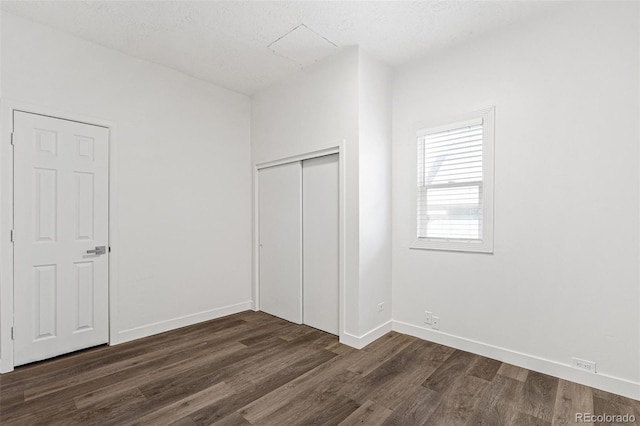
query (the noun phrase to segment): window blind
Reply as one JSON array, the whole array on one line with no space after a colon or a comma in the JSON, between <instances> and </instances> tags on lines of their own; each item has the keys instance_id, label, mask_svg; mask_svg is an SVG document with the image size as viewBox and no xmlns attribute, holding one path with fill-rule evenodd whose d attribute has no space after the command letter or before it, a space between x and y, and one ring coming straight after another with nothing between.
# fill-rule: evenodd
<instances>
[{"instance_id":1,"label":"window blind","mask_svg":"<svg viewBox=\"0 0 640 426\"><path fill-rule=\"evenodd\" d=\"M469 122L461 123L443 128L429 130L418 136L417 228L418 238L456 240L482 240L482 203L483 165L483 121L479 119Z\"/></svg>"}]
</instances>

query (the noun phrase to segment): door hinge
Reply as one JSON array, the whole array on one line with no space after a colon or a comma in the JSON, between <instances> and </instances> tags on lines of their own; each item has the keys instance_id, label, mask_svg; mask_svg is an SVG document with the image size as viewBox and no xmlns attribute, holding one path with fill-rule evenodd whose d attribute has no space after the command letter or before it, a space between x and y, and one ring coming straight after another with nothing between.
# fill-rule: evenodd
<instances>
[{"instance_id":1,"label":"door hinge","mask_svg":"<svg viewBox=\"0 0 640 426\"><path fill-rule=\"evenodd\" d=\"M11 135L10 140L11 145L14 146L14 134L12 131Z\"/></svg>"},{"instance_id":2,"label":"door hinge","mask_svg":"<svg viewBox=\"0 0 640 426\"><path fill-rule=\"evenodd\" d=\"M15 340L15 331L13 325L11 328L11 340Z\"/></svg>"},{"instance_id":3,"label":"door hinge","mask_svg":"<svg viewBox=\"0 0 640 426\"><path fill-rule=\"evenodd\" d=\"M14 231L12 228L10 231L10 240L13 244L14 240Z\"/></svg>"},{"instance_id":4,"label":"door hinge","mask_svg":"<svg viewBox=\"0 0 640 426\"><path fill-rule=\"evenodd\" d=\"M109 254L111 252L111 248L109 245L108 250Z\"/></svg>"}]
</instances>

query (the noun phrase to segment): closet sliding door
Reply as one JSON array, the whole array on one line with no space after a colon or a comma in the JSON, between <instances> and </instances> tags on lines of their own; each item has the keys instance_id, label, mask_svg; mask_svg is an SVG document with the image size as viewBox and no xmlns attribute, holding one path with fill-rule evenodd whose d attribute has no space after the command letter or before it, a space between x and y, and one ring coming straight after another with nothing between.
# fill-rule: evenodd
<instances>
[{"instance_id":1,"label":"closet sliding door","mask_svg":"<svg viewBox=\"0 0 640 426\"><path fill-rule=\"evenodd\" d=\"M339 331L339 180L338 154L326 156L259 169L259 270L260 310L298 324L302 323L336 335Z\"/></svg>"},{"instance_id":2,"label":"closet sliding door","mask_svg":"<svg viewBox=\"0 0 640 426\"><path fill-rule=\"evenodd\" d=\"M303 161L303 319L303 323L335 335L339 333L339 181L338 154Z\"/></svg>"},{"instance_id":3,"label":"closet sliding door","mask_svg":"<svg viewBox=\"0 0 640 426\"><path fill-rule=\"evenodd\" d=\"M298 324L302 323L302 169L300 161L267 168L259 169L259 268L260 290L260 310Z\"/></svg>"}]
</instances>

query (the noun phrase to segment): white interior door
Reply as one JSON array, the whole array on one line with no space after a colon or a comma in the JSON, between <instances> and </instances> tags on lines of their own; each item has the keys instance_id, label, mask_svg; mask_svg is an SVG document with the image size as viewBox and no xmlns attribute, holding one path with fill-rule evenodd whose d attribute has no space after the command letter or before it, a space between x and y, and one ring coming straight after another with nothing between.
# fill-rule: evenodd
<instances>
[{"instance_id":1,"label":"white interior door","mask_svg":"<svg viewBox=\"0 0 640 426\"><path fill-rule=\"evenodd\" d=\"M338 154L303 161L303 301L303 323L333 334L339 334L339 179Z\"/></svg>"},{"instance_id":2,"label":"white interior door","mask_svg":"<svg viewBox=\"0 0 640 426\"><path fill-rule=\"evenodd\" d=\"M260 310L298 324L302 323L302 186L301 164L297 162L262 169L258 171L259 197L259 270L260 294Z\"/></svg>"},{"instance_id":3,"label":"white interior door","mask_svg":"<svg viewBox=\"0 0 640 426\"><path fill-rule=\"evenodd\" d=\"M14 299L15 365L20 365L108 342L108 129L101 127L29 113L14 112Z\"/></svg>"}]
</instances>

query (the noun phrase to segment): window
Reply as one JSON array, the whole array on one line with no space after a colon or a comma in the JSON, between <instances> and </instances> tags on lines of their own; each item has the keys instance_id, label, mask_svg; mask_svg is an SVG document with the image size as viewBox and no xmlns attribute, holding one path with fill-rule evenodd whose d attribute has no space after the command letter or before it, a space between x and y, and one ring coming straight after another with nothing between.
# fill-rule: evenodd
<instances>
[{"instance_id":1,"label":"window","mask_svg":"<svg viewBox=\"0 0 640 426\"><path fill-rule=\"evenodd\" d=\"M467 116L446 125L422 129L417 132L416 240L411 248L488 252L493 252L493 107Z\"/></svg>"}]
</instances>

